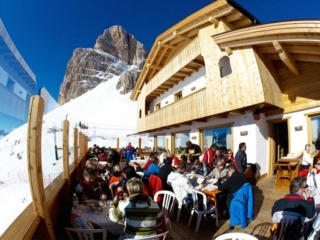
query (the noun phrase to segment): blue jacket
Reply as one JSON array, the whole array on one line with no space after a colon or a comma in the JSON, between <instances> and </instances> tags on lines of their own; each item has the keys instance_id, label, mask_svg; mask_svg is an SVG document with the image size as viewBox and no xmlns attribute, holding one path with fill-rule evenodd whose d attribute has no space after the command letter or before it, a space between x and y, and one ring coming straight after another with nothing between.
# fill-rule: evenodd
<instances>
[{"instance_id":1,"label":"blue jacket","mask_svg":"<svg viewBox=\"0 0 320 240\"><path fill-rule=\"evenodd\" d=\"M250 221L253 221L254 215L254 199L252 187L250 183L245 183L238 191L233 194L234 197L231 202L230 209L230 226L232 227L236 225L241 224L241 228L245 228L247 225L247 219L250 219Z\"/></svg>"}]
</instances>

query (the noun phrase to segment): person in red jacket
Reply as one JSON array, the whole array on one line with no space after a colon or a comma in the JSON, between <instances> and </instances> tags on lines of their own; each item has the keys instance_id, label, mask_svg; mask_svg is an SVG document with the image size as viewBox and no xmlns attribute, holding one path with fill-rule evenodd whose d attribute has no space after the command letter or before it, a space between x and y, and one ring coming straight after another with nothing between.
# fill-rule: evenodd
<instances>
[{"instance_id":1,"label":"person in red jacket","mask_svg":"<svg viewBox=\"0 0 320 240\"><path fill-rule=\"evenodd\" d=\"M217 148L216 144L213 144L205 151L204 156L202 160L202 162L206 164L212 171L214 167L213 164L213 160L215 153L217 149Z\"/></svg>"},{"instance_id":2,"label":"person in red jacket","mask_svg":"<svg viewBox=\"0 0 320 240\"><path fill-rule=\"evenodd\" d=\"M82 203L83 200L86 200L85 197L88 199L99 199L106 200L107 198L106 193L102 191L102 187L100 183L100 182L97 181L96 174L94 169L90 167L88 167L84 169L83 177L81 178L79 183L76 188L76 191L79 198L79 202Z\"/></svg>"},{"instance_id":3,"label":"person in red jacket","mask_svg":"<svg viewBox=\"0 0 320 240\"><path fill-rule=\"evenodd\" d=\"M131 144L131 142L129 142L128 145L125 150L126 152L130 150L132 152L133 152L133 148Z\"/></svg>"}]
</instances>

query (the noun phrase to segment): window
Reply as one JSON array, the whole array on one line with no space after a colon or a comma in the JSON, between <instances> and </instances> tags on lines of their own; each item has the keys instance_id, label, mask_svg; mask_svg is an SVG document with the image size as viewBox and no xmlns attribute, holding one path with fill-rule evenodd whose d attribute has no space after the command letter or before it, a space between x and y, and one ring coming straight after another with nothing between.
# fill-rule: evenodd
<instances>
[{"instance_id":1,"label":"window","mask_svg":"<svg viewBox=\"0 0 320 240\"><path fill-rule=\"evenodd\" d=\"M175 94L174 95L174 101L177 101L181 99L182 97L182 91L180 91Z\"/></svg>"},{"instance_id":2,"label":"window","mask_svg":"<svg viewBox=\"0 0 320 240\"><path fill-rule=\"evenodd\" d=\"M225 127L220 127L208 129L203 130L202 133L202 148L204 151L208 148L213 144L217 144L215 145L222 150L233 149L232 136L232 131L231 126L223 126Z\"/></svg>"},{"instance_id":3,"label":"window","mask_svg":"<svg viewBox=\"0 0 320 240\"><path fill-rule=\"evenodd\" d=\"M161 151L165 149L165 143L166 137L163 135L159 136L156 136L156 149L162 150Z\"/></svg>"},{"instance_id":4,"label":"window","mask_svg":"<svg viewBox=\"0 0 320 240\"><path fill-rule=\"evenodd\" d=\"M189 132L186 132L182 133L176 133L174 139L174 147L175 153L181 154L185 154L186 142L189 141Z\"/></svg>"},{"instance_id":5,"label":"window","mask_svg":"<svg viewBox=\"0 0 320 240\"><path fill-rule=\"evenodd\" d=\"M7 89L12 92L14 88L15 83L9 76L8 79L6 86Z\"/></svg>"},{"instance_id":6,"label":"window","mask_svg":"<svg viewBox=\"0 0 320 240\"><path fill-rule=\"evenodd\" d=\"M220 57L219 63L220 73L220 77L222 78L232 73L232 71L230 63L229 57L225 56L221 58Z\"/></svg>"},{"instance_id":7,"label":"window","mask_svg":"<svg viewBox=\"0 0 320 240\"><path fill-rule=\"evenodd\" d=\"M161 106L160 103L157 103L155 106L155 111L160 110Z\"/></svg>"},{"instance_id":8,"label":"window","mask_svg":"<svg viewBox=\"0 0 320 240\"><path fill-rule=\"evenodd\" d=\"M311 145L312 143L311 150L312 151L311 153L312 155L318 153L316 152L320 150L320 116L313 116L315 117L310 117L311 123Z\"/></svg>"},{"instance_id":9,"label":"window","mask_svg":"<svg viewBox=\"0 0 320 240\"><path fill-rule=\"evenodd\" d=\"M142 112L141 108L139 111L139 118L141 118Z\"/></svg>"}]
</instances>

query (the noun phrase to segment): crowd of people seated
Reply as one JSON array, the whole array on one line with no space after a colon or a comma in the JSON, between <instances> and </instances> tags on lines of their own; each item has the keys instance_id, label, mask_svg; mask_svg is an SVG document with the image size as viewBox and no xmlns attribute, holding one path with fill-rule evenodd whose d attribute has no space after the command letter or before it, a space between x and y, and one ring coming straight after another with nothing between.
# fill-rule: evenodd
<instances>
[{"instance_id":1,"label":"crowd of people seated","mask_svg":"<svg viewBox=\"0 0 320 240\"><path fill-rule=\"evenodd\" d=\"M130 216L124 214L125 209L141 206L144 210L146 205L150 209L156 208L151 198L156 191L163 190L173 191L173 185L177 184L185 190L186 196L186 205L187 209L192 209L192 189L202 190L205 184L192 181L189 175L203 177L204 181L211 179L216 181L216 187L223 192L218 200L220 209L223 213L223 217L229 217L228 211L234 193L240 189L247 181L244 171L246 166L245 144L241 142L238 152L234 158L231 149L219 149L214 143L205 153L201 160L202 150L198 145L188 141L186 144L186 153L179 156L172 155L169 150L164 151L152 152L145 159L145 165L141 166L134 161L131 162L133 153L139 154L138 148L134 148L130 142L127 147L121 149L118 153L115 149L100 148L95 145L89 159L86 162L83 175L75 189L80 203L89 198L96 199L110 199L114 196L113 206L110 219L116 221L120 221L125 219L126 231L126 237L136 235L147 235L153 233L158 221L156 219L160 216L158 213L153 216L154 220L150 226L150 232L145 232L135 228L131 224ZM110 184L115 184L114 190L109 188ZM207 199L200 199L200 201L207 201ZM135 221L144 221L143 217L141 219Z\"/></svg>"}]
</instances>

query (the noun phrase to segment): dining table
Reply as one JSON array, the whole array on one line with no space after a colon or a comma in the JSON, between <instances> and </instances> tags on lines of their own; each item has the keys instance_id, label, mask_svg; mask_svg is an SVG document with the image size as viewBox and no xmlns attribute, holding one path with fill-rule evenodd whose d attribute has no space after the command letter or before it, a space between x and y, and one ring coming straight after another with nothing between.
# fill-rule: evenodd
<instances>
[{"instance_id":1,"label":"dining table","mask_svg":"<svg viewBox=\"0 0 320 240\"><path fill-rule=\"evenodd\" d=\"M105 205L105 206L101 212L99 211L95 211L90 208L88 204L81 204L76 206L76 208L72 207L71 215L70 220L70 224L73 225L73 222L75 218L80 217L87 220L88 221L95 227L101 228L106 230L114 235L120 235L124 233L124 227L125 227L124 223L118 223L110 221L109 217L109 213L110 207L112 200L106 200L108 201L103 201ZM156 228L157 234L160 234L165 232L168 231L168 230L164 216L163 214L162 217L162 224ZM101 202L101 200L88 200L91 202L96 203ZM167 236L166 239L170 239L170 236Z\"/></svg>"},{"instance_id":2,"label":"dining table","mask_svg":"<svg viewBox=\"0 0 320 240\"><path fill-rule=\"evenodd\" d=\"M70 224L71 223L72 226L73 221L76 217L80 217L87 220L95 226L99 227L100 228L105 229L109 232L115 235L118 235L123 234L124 226L124 224L112 222L109 218L109 213L110 205L112 201L108 200L109 201L104 201L105 205L105 206L102 211L95 211L90 208L87 204L81 204L76 206L76 208L72 207ZM90 201L95 203L99 202L99 200L90 200Z\"/></svg>"}]
</instances>

